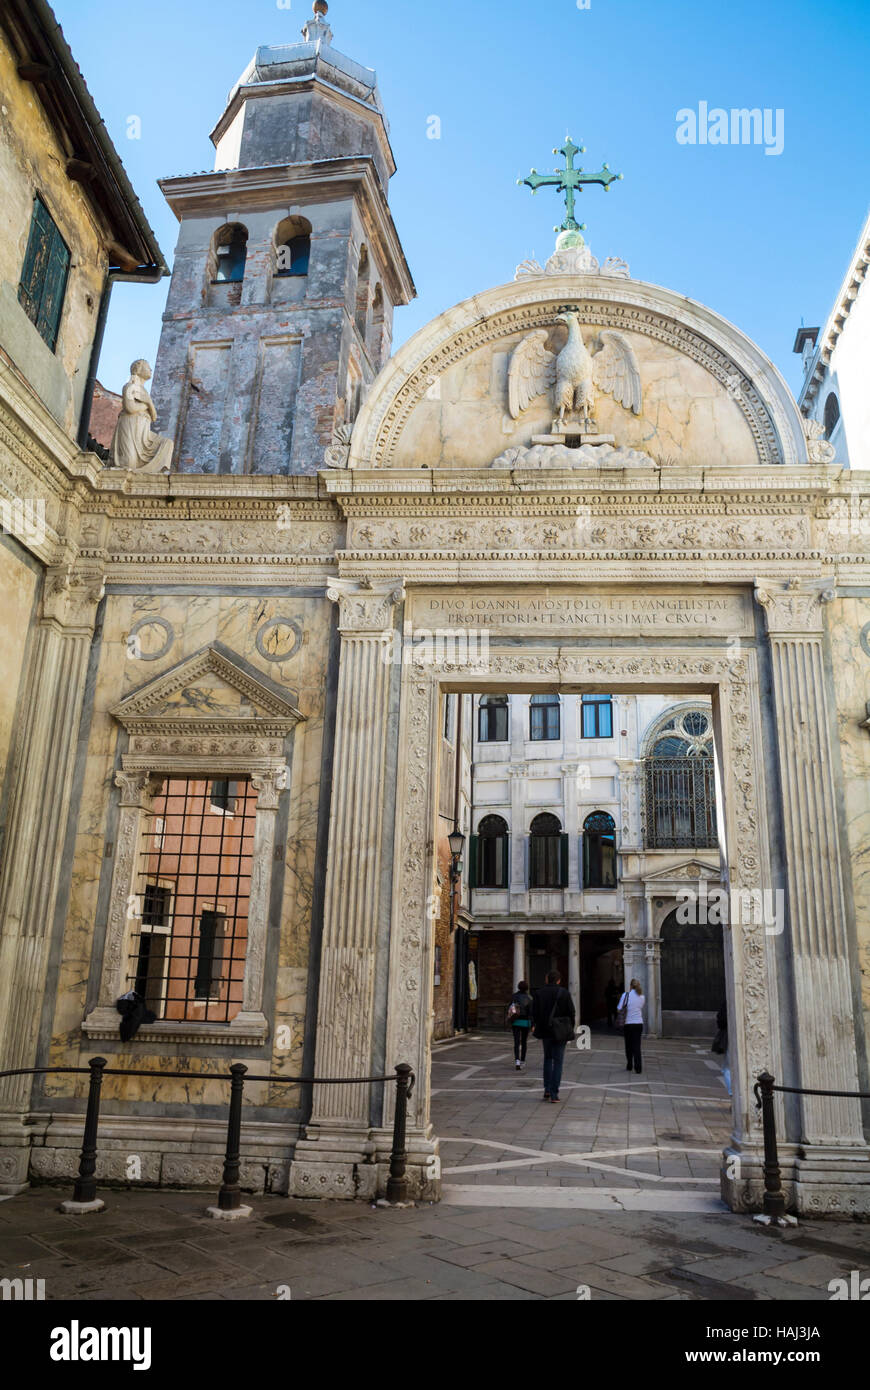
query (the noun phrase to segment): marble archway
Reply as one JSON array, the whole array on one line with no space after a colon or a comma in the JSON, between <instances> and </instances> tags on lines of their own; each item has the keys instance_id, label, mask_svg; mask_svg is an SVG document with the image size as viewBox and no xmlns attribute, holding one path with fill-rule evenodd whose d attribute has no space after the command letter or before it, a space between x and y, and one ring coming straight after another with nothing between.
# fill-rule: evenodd
<instances>
[{"instance_id":1,"label":"marble archway","mask_svg":"<svg viewBox=\"0 0 870 1390\"><path fill-rule=\"evenodd\" d=\"M432 832L436 792L438 701L442 689L580 689L605 683L616 692L703 693L712 696L720 765L723 769L724 838L730 888L752 892L766 881L766 835L755 652L747 650L739 660L690 650L640 655L565 645L550 649L516 646L509 650L491 649L487 674L473 681L459 668L413 664L405 668L399 741L401 750L395 843L401 848L394 866L387 1055L407 1058L419 1077L409 1121L410 1146L423 1174L436 1172L437 1137L431 1134L429 1111L429 1001L432 942L426 907L433 875ZM757 1197L761 1159L761 1133L751 1088L758 1071L778 1066L778 1041L774 1024L777 981L771 941L760 921L732 925L726 933L726 967L730 1015L738 1021L733 1055L734 1101L730 1170L723 1166L723 1183L732 1206L750 1206Z\"/></svg>"}]
</instances>

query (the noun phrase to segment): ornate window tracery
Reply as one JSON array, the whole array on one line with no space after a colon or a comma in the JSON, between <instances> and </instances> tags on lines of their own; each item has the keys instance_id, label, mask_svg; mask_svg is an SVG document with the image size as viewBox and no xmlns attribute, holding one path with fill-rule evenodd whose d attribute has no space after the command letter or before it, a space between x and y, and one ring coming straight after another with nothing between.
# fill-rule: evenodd
<instances>
[{"instance_id":1,"label":"ornate window tracery","mask_svg":"<svg viewBox=\"0 0 870 1390\"><path fill-rule=\"evenodd\" d=\"M709 709L699 708L676 711L655 729L645 764L645 802L646 844L648 848L713 848L717 843L712 719Z\"/></svg>"}]
</instances>

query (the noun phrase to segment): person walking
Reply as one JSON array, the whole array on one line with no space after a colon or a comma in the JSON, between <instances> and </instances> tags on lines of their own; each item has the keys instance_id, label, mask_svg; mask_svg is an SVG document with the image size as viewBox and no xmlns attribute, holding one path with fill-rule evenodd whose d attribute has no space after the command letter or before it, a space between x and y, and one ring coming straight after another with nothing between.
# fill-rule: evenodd
<instances>
[{"instance_id":1,"label":"person walking","mask_svg":"<svg viewBox=\"0 0 870 1390\"><path fill-rule=\"evenodd\" d=\"M624 1042L627 1063L626 1071L634 1070L639 1075L642 1071L641 1042L643 1030L643 1011L645 1000L640 982L632 978L628 990L623 993L619 1002L617 1017L623 1019Z\"/></svg>"},{"instance_id":2,"label":"person walking","mask_svg":"<svg viewBox=\"0 0 870 1390\"><path fill-rule=\"evenodd\" d=\"M566 1044L574 1034L575 1014L574 1003L568 991L561 987L560 976L557 971L550 971L546 977L546 984L537 990L533 998L533 1013L532 1018L534 1035L543 1043L543 1101L558 1102Z\"/></svg>"},{"instance_id":3,"label":"person walking","mask_svg":"<svg viewBox=\"0 0 870 1390\"><path fill-rule=\"evenodd\" d=\"M508 1016L513 1033L515 1068L518 1071L523 1070L525 1066L528 1039L531 1027L533 1002L527 981L522 980L518 983L517 990L512 997L508 1012Z\"/></svg>"}]
</instances>

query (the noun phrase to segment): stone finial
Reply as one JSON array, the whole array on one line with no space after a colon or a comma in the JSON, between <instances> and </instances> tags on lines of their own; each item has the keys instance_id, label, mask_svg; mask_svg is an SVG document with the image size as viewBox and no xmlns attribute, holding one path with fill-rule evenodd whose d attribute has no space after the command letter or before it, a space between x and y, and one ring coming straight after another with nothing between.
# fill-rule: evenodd
<instances>
[{"instance_id":1,"label":"stone finial","mask_svg":"<svg viewBox=\"0 0 870 1390\"><path fill-rule=\"evenodd\" d=\"M328 5L325 0L314 0L313 9L313 18L307 21L303 27L302 33L306 42L331 45L333 38L333 33L326 17L328 13Z\"/></svg>"},{"instance_id":2,"label":"stone finial","mask_svg":"<svg viewBox=\"0 0 870 1390\"><path fill-rule=\"evenodd\" d=\"M825 437L823 423L814 419L803 419L803 428L807 446L808 458L810 462L825 464L834 462L836 455L836 450Z\"/></svg>"}]
</instances>

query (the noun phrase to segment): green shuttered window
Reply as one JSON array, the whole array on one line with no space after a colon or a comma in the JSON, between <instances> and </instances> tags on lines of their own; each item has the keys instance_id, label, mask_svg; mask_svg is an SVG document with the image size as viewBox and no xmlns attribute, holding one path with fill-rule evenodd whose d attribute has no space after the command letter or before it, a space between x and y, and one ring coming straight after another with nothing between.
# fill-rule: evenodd
<instances>
[{"instance_id":1,"label":"green shuttered window","mask_svg":"<svg viewBox=\"0 0 870 1390\"><path fill-rule=\"evenodd\" d=\"M19 288L19 300L28 316L53 352L56 345L70 263L70 252L42 200L37 195L35 199L29 236Z\"/></svg>"}]
</instances>

